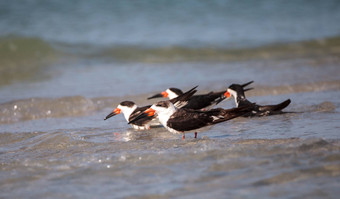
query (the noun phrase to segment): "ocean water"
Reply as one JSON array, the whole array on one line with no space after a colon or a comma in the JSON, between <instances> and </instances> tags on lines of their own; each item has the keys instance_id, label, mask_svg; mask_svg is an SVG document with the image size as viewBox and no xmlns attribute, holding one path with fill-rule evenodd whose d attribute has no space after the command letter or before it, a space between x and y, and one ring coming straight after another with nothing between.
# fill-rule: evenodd
<instances>
[{"instance_id":1,"label":"ocean water","mask_svg":"<svg viewBox=\"0 0 340 199\"><path fill-rule=\"evenodd\" d=\"M140 2L126 1L113 1L101 0L94 2L85 2L80 0L70 1L59 1L55 0L43 1L32 0L20 1L1 1L1 20L0 25L1 35L15 35L41 38L48 41L72 45L72 44L102 46L145 46L149 47L180 46L205 46L228 48L232 47L261 45L270 43L305 40L338 35L340 30L338 23L340 19L339 9L339 2L335 0L317 1L300 0L292 2L263 0L254 2L246 1L238 2L227 0L213 0L208 2L203 0L176 1L155 1L149 0Z\"/></svg>"},{"instance_id":2,"label":"ocean water","mask_svg":"<svg viewBox=\"0 0 340 199\"><path fill-rule=\"evenodd\" d=\"M192 1L65 1L12 0L0 2L0 198L234 198L338 198L340 182L340 56L340 4L338 0L315 1L230 1L226 0ZM147 97L173 86L185 90L198 85L198 93L226 90L231 83L244 83L253 80L253 89L246 94L249 99L260 104L276 104L289 98L292 102L285 110L294 113L258 118L239 118L201 129L197 139L189 132L183 141L180 135L171 134L160 126L147 131L136 131L129 126L122 115L103 120L122 100L133 100L140 106L155 103L157 99L149 101ZM221 102L217 107L230 108L235 106L233 99Z\"/></svg>"}]
</instances>

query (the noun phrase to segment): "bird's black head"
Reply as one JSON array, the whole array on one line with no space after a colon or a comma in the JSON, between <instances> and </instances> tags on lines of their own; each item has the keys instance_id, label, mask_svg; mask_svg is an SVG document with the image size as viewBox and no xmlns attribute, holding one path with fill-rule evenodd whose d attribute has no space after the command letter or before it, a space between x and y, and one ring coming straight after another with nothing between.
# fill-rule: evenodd
<instances>
[{"instance_id":1,"label":"bird's black head","mask_svg":"<svg viewBox=\"0 0 340 199\"><path fill-rule=\"evenodd\" d=\"M124 101L120 103L121 106L132 107L136 104L135 103L131 101Z\"/></svg>"},{"instance_id":2,"label":"bird's black head","mask_svg":"<svg viewBox=\"0 0 340 199\"><path fill-rule=\"evenodd\" d=\"M251 81L249 82L248 82L244 84L240 85L241 84L234 84L230 85L228 89L234 92L233 96L234 95L236 97L245 97L245 91L248 91L254 89L252 88L244 88L246 87L254 82L255 81Z\"/></svg>"},{"instance_id":3,"label":"bird's black head","mask_svg":"<svg viewBox=\"0 0 340 199\"><path fill-rule=\"evenodd\" d=\"M158 102L154 105L158 107L168 108L170 106L170 102L168 101L161 101L159 102Z\"/></svg>"},{"instance_id":4,"label":"bird's black head","mask_svg":"<svg viewBox=\"0 0 340 199\"><path fill-rule=\"evenodd\" d=\"M233 84L229 86L229 89L235 91L236 92L238 96L244 96L244 90L242 86L238 84Z\"/></svg>"},{"instance_id":5,"label":"bird's black head","mask_svg":"<svg viewBox=\"0 0 340 199\"><path fill-rule=\"evenodd\" d=\"M183 94L182 90L181 90L177 88L169 88L169 90L178 95L178 96Z\"/></svg>"}]
</instances>

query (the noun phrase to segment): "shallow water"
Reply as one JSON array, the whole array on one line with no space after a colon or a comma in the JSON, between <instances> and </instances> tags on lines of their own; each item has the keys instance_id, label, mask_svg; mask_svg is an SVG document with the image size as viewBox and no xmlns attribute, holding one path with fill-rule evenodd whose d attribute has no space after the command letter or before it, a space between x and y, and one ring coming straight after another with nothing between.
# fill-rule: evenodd
<instances>
[{"instance_id":1,"label":"shallow water","mask_svg":"<svg viewBox=\"0 0 340 199\"><path fill-rule=\"evenodd\" d=\"M186 3L158 3L147 1L143 4L108 2L96 3L48 1L33 1L0 3L0 76L0 198L220 198L338 198L340 183L340 47L339 30L337 25L339 20L339 5L337 1L297 3L282 1L273 2L264 0L259 3L217 1L198 1ZM225 90L231 83L244 83L252 80L256 81L251 85L254 89L246 93L249 99L260 104L275 104L290 98L292 102L285 110L292 113L260 118L239 118L201 129L196 140L193 133L188 133L185 140L159 126L147 131L136 131L129 126L122 115L103 120L122 100L133 100L140 106L157 102L146 98L169 87L176 87L186 90L198 85L198 93ZM219 103L218 107L230 108L235 106L233 99ZM201 20L193 24L198 14ZM74 12L67 12L71 7Z\"/></svg>"},{"instance_id":2,"label":"shallow water","mask_svg":"<svg viewBox=\"0 0 340 199\"><path fill-rule=\"evenodd\" d=\"M197 63L186 63L175 69L180 73L188 73L184 81L179 74L167 79L165 74L152 85L148 75L152 71L157 75L158 66L170 71L175 66L166 64L159 66L148 65L130 66L143 68L135 79L151 86L144 89L142 85L131 86L129 82L124 81L124 87L114 86L117 91L104 96L105 89L94 93L90 88L101 87L105 81L91 81L95 85L78 90L83 96L68 96L68 89L57 88L53 89L56 98L46 98L44 87L39 90L33 89L36 83L16 87L27 92L15 92L7 99L18 98L1 104L0 158L1 162L1 198L92 198L100 195L101 198L143 197L150 198L204 198L208 197L221 198L229 197L248 198L258 197L265 198L302 198L337 197L340 177L339 106L340 91L338 75L339 68L332 63L323 64L323 68L308 65L306 60L273 60L269 62L255 61L235 63L209 63L209 70ZM154 128L149 131L134 131L120 114L104 122L104 117L121 101L125 99L133 100L140 104L147 104L155 101L147 101L146 97L165 88L175 79L174 85L193 86L200 74L203 94L208 88L225 89L226 83L236 81L228 71L237 70L236 66L245 68L243 74L244 82L255 78L254 90L248 92L249 99L262 104L278 103L288 98L292 99L292 104L286 109L295 113L259 118L240 118L203 129L198 139L194 139L192 134L188 134L186 140L182 140L180 135L171 134L161 127ZM56 81L70 81L65 75L43 83L47 88ZM234 106L234 102L229 100L221 103L220 107L229 108ZM251 71L270 68L271 72L264 70L263 74L254 75ZM84 71L85 76L104 69L99 67L92 70ZM30 94L41 97L24 99ZM77 79L71 87L77 87ZM188 72L194 68L194 75ZM208 71L213 75L205 76ZM305 73L296 73L299 69ZM221 78L225 73L228 78ZM271 78L263 78L270 74ZM7 92L5 87L1 92Z\"/></svg>"},{"instance_id":3,"label":"shallow water","mask_svg":"<svg viewBox=\"0 0 340 199\"><path fill-rule=\"evenodd\" d=\"M25 145L25 147L14 147L13 140L9 151L2 155L2 160L7 163L1 163L2 197L9 198L27 197L32 198L61 197L65 198L82 197L89 198L100 195L104 198L137 197L191 197L196 196L202 198L212 195L217 198L223 198L227 196L247 198L257 196L266 198L277 197L324 197L335 198L338 193L339 179L339 140L289 138L273 139L231 139L226 137L191 139L184 141L179 139L163 138L156 132L151 131L149 136L141 133L134 134L135 139L127 142L110 140L114 134L97 134L93 136L105 138L106 142L95 142L85 136L80 136L75 133L56 132L52 133L16 134L17 145Z\"/></svg>"}]
</instances>

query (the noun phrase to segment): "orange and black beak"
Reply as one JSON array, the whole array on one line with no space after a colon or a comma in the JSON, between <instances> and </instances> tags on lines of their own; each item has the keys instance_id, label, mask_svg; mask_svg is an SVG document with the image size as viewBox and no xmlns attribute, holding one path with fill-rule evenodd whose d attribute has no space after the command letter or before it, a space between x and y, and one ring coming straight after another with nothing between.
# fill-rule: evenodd
<instances>
[{"instance_id":1,"label":"orange and black beak","mask_svg":"<svg viewBox=\"0 0 340 199\"><path fill-rule=\"evenodd\" d=\"M107 115L105 119L104 120L110 119L109 118L121 113L121 109L117 108L114 110L114 111Z\"/></svg>"},{"instance_id":2,"label":"orange and black beak","mask_svg":"<svg viewBox=\"0 0 340 199\"><path fill-rule=\"evenodd\" d=\"M231 95L227 90L224 94L224 95L226 98L230 98L231 96Z\"/></svg>"},{"instance_id":3,"label":"orange and black beak","mask_svg":"<svg viewBox=\"0 0 340 199\"><path fill-rule=\"evenodd\" d=\"M168 93L165 91L162 92L157 94L153 96L146 98L149 99L157 98L164 97L164 98L168 97Z\"/></svg>"},{"instance_id":4,"label":"orange and black beak","mask_svg":"<svg viewBox=\"0 0 340 199\"><path fill-rule=\"evenodd\" d=\"M155 110L151 108L148 108L144 113L148 114L146 115L150 117L155 115Z\"/></svg>"},{"instance_id":5,"label":"orange and black beak","mask_svg":"<svg viewBox=\"0 0 340 199\"><path fill-rule=\"evenodd\" d=\"M134 122L139 120L143 118L149 117L153 118L151 117L154 117L155 114L155 110L151 108L149 108L142 113L136 117L132 120L127 123L129 124L134 123Z\"/></svg>"}]
</instances>

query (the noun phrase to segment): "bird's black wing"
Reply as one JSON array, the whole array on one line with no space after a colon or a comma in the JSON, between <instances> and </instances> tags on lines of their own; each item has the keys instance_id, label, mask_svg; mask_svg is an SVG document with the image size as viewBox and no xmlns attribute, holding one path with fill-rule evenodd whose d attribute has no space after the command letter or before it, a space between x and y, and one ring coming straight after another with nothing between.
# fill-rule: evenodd
<instances>
[{"instance_id":1,"label":"bird's black wing","mask_svg":"<svg viewBox=\"0 0 340 199\"><path fill-rule=\"evenodd\" d=\"M241 107L253 105L255 108L256 104L251 102L245 98L244 98L238 101L238 107Z\"/></svg>"},{"instance_id":2,"label":"bird's black wing","mask_svg":"<svg viewBox=\"0 0 340 199\"><path fill-rule=\"evenodd\" d=\"M223 95L225 91L220 91L222 92L211 92L207 94L197 95L192 96L188 102L188 104L183 108L198 110L217 104L222 101L225 97Z\"/></svg>"},{"instance_id":3,"label":"bird's black wing","mask_svg":"<svg viewBox=\"0 0 340 199\"><path fill-rule=\"evenodd\" d=\"M175 112L170 118L167 123L168 126L178 131L188 131L197 129L206 126L219 123L225 121L241 116L250 112L252 108L249 106L237 108L229 109L225 109L219 108L213 109L206 111L201 111L189 109L180 109Z\"/></svg>"},{"instance_id":4,"label":"bird's black wing","mask_svg":"<svg viewBox=\"0 0 340 199\"><path fill-rule=\"evenodd\" d=\"M178 109L169 119L166 125L178 131L188 131L197 129L211 124L212 120L212 119L208 114L204 112L191 110L187 109Z\"/></svg>"},{"instance_id":5,"label":"bird's black wing","mask_svg":"<svg viewBox=\"0 0 340 199\"><path fill-rule=\"evenodd\" d=\"M253 109L255 105L256 104L251 104L249 105L248 105L236 108L228 109L217 109L218 112L219 110L219 114L217 115L213 115L215 116L213 122L213 124L219 123L225 121L233 119L237 117L243 116L249 114L250 114ZM214 109L210 110L212 111L216 110Z\"/></svg>"},{"instance_id":6,"label":"bird's black wing","mask_svg":"<svg viewBox=\"0 0 340 199\"><path fill-rule=\"evenodd\" d=\"M187 105L189 100L190 100L190 99L194 94L195 92L196 94L197 90L194 90L199 86L195 86L195 87L182 94L175 98L171 100L168 100L172 103L173 103L176 108L181 108Z\"/></svg>"},{"instance_id":7,"label":"bird's black wing","mask_svg":"<svg viewBox=\"0 0 340 199\"><path fill-rule=\"evenodd\" d=\"M129 120L130 121L134 120L137 117L141 114L147 109L151 107L151 105L146 105L148 106L138 107L137 107L135 111L130 115ZM149 117L145 117L140 119L133 122L131 123L139 126L141 126L150 121L155 117L153 116L147 116Z\"/></svg>"}]
</instances>

